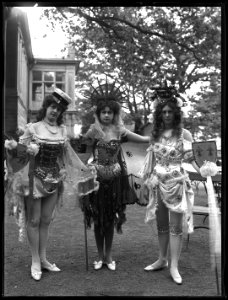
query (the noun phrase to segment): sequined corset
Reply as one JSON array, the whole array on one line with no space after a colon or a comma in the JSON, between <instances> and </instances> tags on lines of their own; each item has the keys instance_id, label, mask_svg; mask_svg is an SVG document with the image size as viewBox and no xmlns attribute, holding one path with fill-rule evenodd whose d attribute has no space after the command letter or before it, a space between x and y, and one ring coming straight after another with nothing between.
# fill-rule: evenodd
<instances>
[{"instance_id":1,"label":"sequined corset","mask_svg":"<svg viewBox=\"0 0 228 300\"><path fill-rule=\"evenodd\" d=\"M59 170L60 170L59 166L57 162L57 158L62 154L62 145L60 144L50 144L42 143L44 144L40 144L40 149L38 154L35 159L35 167L34 174L38 177L45 181L49 182L56 183L60 180Z\"/></svg>"},{"instance_id":2,"label":"sequined corset","mask_svg":"<svg viewBox=\"0 0 228 300\"><path fill-rule=\"evenodd\" d=\"M108 142L102 141L98 141L96 145L95 156L95 161L97 164L107 166L112 165L118 162L117 156L120 148L120 141L118 140L112 140Z\"/></svg>"},{"instance_id":3,"label":"sequined corset","mask_svg":"<svg viewBox=\"0 0 228 300\"><path fill-rule=\"evenodd\" d=\"M96 145L96 148L94 154L94 161L97 172L97 177L99 181L107 180L111 180L121 174L121 168L118 162L117 156L119 152L120 148L120 141L118 140L112 140L107 142L103 141L98 141Z\"/></svg>"},{"instance_id":4,"label":"sequined corset","mask_svg":"<svg viewBox=\"0 0 228 300\"><path fill-rule=\"evenodd\" d=\"M59 156L62 154L62 145L60 144L49 144L44 143L40 144L40 149L38 154L36 157L36 162L38 166L50 168L56 166L57 158Z\"/></svg>"}]
</instances>

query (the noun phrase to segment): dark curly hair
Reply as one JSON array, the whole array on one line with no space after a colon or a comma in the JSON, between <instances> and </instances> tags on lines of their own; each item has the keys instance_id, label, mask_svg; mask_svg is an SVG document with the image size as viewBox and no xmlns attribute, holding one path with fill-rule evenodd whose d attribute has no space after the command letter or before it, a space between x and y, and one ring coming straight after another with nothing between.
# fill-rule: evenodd
<instances>
[{"instance_id":1,"label":"dark curly hair","mask_svg":"<svg viewBox=\"0 0 228 300\"><path fill-rule=\"evenodd\" d=\"M41 109L38 111L37 120L38 121L40 121L44 119L46 115L47 108L53 103L57 104L58 105L55 100L52 94L45 96ZM64 113L66 109L59 105L60 106L62 110L59 116L56 121L58 126L62 124L63 124L63 113Z\"/></svg>"},{"instance_id":2,"label":"dark curly hair","mask_svg":"<svg viewBox=\"0 0 228 300\"><path fill-rule=\"evenodd\" d=\"M153 129L151 133L152 135L152 140L157 141L165 129L164 124L162 118L162 109L167 105L171 108L174 114L173 129L173 135L179 137L181 133L182 126L182 115L181 108L177 106L177 104L173 101L168 101L162 104L160 103L159 102L154 112L153 117Z\"/></svg>"},{"instance_id":3,"label":"dark curly hair","mask_svg":"<svg viewBox=\"0 0 228 300\"><path fill-rule=\"evenodd\" d=\"M97 107L95 113L97 116L100 122L100 114L102 110L106 107L109 107L110 109L114 114L114 118L119 115L120 111L120 107L119 103L115 102L117 101L112 100L104 101L106 100L102 100L98 102Z\"/></svg>"}]
</instances>

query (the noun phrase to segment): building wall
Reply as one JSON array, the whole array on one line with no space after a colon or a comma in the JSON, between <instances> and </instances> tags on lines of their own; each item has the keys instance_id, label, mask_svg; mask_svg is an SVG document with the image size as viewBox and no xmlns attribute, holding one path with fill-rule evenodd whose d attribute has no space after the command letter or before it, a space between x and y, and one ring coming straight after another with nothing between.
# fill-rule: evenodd
<instances>
[{"instance_id":1,"label":"building wall","mask_svg":"<svg viewBox=\"0 0 228 300\"><path fill-rule=\"evenodd\" d=\"M6 134L12 136L15 131L17 127L17 104L16 106L17 100L17 49L17 28L16 23L14 18L10 16L8 20L5 23L6 29L5 27L6 32L5 41L5 90L4 107L5 111L4 124L4 130Z\"/></svg>"},{"instance_id":2,"label":"building wall","mask_svg":"<svg viewBox=\"0 0 228 300\"><path fill-rule=\"evenodd\" d=\"M4 132L9 136L14 137L16 131L19 126L23 126L27 123L28 111L28 71L29 65L25 39L25 33L22 29L22 25L25 20L25 15L13 7L4 22L5 27L4 52L5 63L4 66L5 83L4 88Z\"/></svg>"},{"instance_id":3,"label":"building wall","mask_svg":"<svg viewBox=\"0 0 228 300\"><path fill-rule=\"evenodd\" d=\"M34 59L31 48L31 43L27 15L19 9L14 7L7 10L7 16L4 20L4 91L4 133L9 136L14 137L18 127L24 127L28 122L32 122L36 120L37 111L41 108L43 97L41 97L40 101L32 101L32 70L38 70L50 72L53 71L65 72L65 91L73 100L73 101L64 115L65 122L67 126L68 134L70 137L74 135L74 124L79 122L75 108L74 97L75 99L75 78L80 62L75 60L75 52L66 59Z\"/></svg>"},{"instance_id":4,"label":"building wall","mask_svg":"<svg viewBox=\"0 0 228 300\"><path fill-rule=\"evenodd\" d=\"M18 97L17 101L18 107L17 117L18 127L24 127L26 124L28 120L28 101L29 81L28 83L29 77L29 65L25 47L24 46L25 42L24 44L23 36L21 32L20 28L18 28L18 49L17 70L17 91Z\"/></svg>"}]
</instances>

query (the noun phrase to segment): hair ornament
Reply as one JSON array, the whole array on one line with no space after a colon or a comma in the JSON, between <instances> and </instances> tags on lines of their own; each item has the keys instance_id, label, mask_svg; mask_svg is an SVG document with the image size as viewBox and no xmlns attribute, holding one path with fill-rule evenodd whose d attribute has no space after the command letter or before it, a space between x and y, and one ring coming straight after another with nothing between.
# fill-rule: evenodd
<instances>
[{"instance_id":1,"label":"hair ornament","mask_svg":"<svg viewBox=\"0 0 228 300\"><path fill-rule=\"evenodd\" d=\"M98 85L96 88L91 84L90 84L92 88L92 91L87 92L87 93L86 97L90 99L91 103L93 106L97 106L98 102L101 101L108 101L106 102L113 101L118 102L119 104L124 102L125 100L124 96L123 95L124 92L121 92L120 89L121 85L118 87L115 86L116 81L115 81L112 83L108 83L107 80L107 76L106 78L106 82L103 84L102 85L97 77Z\"/></svg>"},{"instance_id":2,"label":"hair ornament","mask_svg":"<svg viewBox=\"0 0 228 300\"><path fill-rule=\"evenodd\" d=\"M183 105L183 101L179 98L177 98L177 105L178 107L182 107Z\"/></svg>"},{"instance_id":3,"label":"hair ornament","mask_svg":"<svg viewBox=\"0 0 228 300\"><path fill-rule=\"evenodd\" d=\"M175 87L176 86L167 86L167 82L165 81L161 86L157 87L152 87L151 90L153 90L152 97L151 95L151 99L153 102L153 109L155 109L156 108L158 104L163 105L164 105L168 102L171 101L177 104L177 106L181 108L182 107L187 105L186 102L186 101L177 91Z\"/></svg>"}]
</instances>

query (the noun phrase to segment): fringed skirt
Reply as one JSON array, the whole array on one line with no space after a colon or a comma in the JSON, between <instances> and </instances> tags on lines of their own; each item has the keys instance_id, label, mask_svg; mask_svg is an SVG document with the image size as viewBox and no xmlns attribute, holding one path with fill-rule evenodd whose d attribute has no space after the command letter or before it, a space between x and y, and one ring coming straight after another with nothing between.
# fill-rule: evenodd
<instances>
[{"instance_id":1,"label":"fringed skirt","mask_svg":"<svg viewBox=\"0 0 228 300\"><path fill-rule=\"evenodd\" d=\"M126 220L125 209L126 211L126 205L123 200L125 195L125 192L123 188L123 180L122 176L119 176L109 180L98 180L100 184L98 192L94 192L87 196L81 199L81 203L82 209L85 215L87 227L91 227L92 222L94 222L94 225L99 227L102 234L106 230L104 229L114 224L116 229L118 233L122 233L122 225Z\"/></svg>"}]
</instances>

